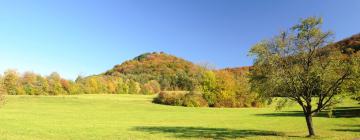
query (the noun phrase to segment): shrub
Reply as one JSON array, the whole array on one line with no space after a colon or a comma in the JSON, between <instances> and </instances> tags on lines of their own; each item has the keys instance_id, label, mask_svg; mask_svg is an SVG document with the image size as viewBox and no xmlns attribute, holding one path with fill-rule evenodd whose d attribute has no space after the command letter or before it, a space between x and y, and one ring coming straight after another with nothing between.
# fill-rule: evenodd
<instances>
[{"instance_id":1,"label":"shrub","mask_svg":"<svg viewBox=\"0 0 360 140\"><path fill-rule=\"evenodd\" d=\"M161 91L163 92L160 92L158 96L155 98L154 98L153 102L155 103L168 105L181 106L183 105L183 100L185 96L185 94L180 92L167 92Z\"/></svg>"},{"instance_id":2,"label":"shrub","mask_svg":"<svg viewBox=\"0 0 360 140\"><path fill-rule=\"evenodd\" d=\"M190 92L191 93L181 92L165 92L163 91L159 93L159 95L152 101L155 103L169 105L177 106L196 107L206 107L208 106L208 102L204 99L202 94L198 93Z\"/></svg>"},{"instance_id":3,"label":"shrub","mask_svg":"<svg viewBox=\"0 0 360 140\"><path fill-rule=\"evenodd\" d=\"M208 107L208 102L204 99L202 94L190 92L191 93L187 93L183 99L184 99L183 102L183 106L190 107Z\"/></svg>"}]
</instances>

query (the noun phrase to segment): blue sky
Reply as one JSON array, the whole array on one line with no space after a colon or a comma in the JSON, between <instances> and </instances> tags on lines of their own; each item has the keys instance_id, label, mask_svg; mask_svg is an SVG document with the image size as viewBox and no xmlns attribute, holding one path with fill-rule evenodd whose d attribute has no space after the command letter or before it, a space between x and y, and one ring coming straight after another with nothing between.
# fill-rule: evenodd
<instances>
[{"instance_id":1,"label":"blue sky","mask_svg":"<svg viewBox=\"0 0 360 140\"><path fill-rule=\"evenodd\" d=\"M257 42L270 37L298 22L300 18L311 16L321 16L325 19L323 29L335 31L335 41L360 32L360 0L276 0L272 1L260 0L0 0L0 72L10 68L20 71L32 71L45 75L55 71L67 78L74 79L79 74L84 75L97 74L103 72L124 61L130 59L144 52L161 51L176 55L196 63L208 62L219 68L252 65L252 59L247 56L249 48Z\"/></svg>"}]
</instances>

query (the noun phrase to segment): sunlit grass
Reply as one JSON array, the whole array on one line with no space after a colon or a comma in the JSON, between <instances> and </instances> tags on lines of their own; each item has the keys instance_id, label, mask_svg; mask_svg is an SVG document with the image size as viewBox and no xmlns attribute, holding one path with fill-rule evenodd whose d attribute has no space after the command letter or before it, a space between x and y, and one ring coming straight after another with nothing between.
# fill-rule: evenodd
<instances>
[{"instance_id":1,"label":"sunlit grass","mask_svg":"<svg viewBox=\"0 0 360 140\"><path fill-rule=\"evenodd\" d=\"M299 110L296 106L286 108L281 112L275 112L273 108L253 108L231 109L207 108L192 108L158 105L150 102L154 96L134 95L77 95L75 96L8 96L6 105L0 108L0 139L32 139L36 140L49 139L61 140L68 139L84 139L88 140L95 139L182 139L289 139L305 139L307 134L305 119L301 116L301 112L294 112ZM352 139L360 136L360 116L357 116L359 112L352 112L353 115L347 116L343 116L339 115L335 118L329 118L324 115L314 118L314 123L316 131L320 139ZM343 110L358 111L359 106L356 102L346 99L346 103L341 106Z\"/></svg>"}]
</instances>

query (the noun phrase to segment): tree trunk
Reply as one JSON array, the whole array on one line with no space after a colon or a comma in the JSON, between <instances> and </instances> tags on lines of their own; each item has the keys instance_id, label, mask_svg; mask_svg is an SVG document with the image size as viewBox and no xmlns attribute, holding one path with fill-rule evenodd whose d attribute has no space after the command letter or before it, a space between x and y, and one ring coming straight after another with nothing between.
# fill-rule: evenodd
<instances>
[{"instance_id":1,"label":"tree trunk","mask_svg":"<svg viewBox=\"0 0 360 140\"><path fill-rule=\"evenodd\" d=\"M305 116L308 129L309 135L309 137L315 136L315 132L313 127L312 116L311 114L306 114Z\"/></svg>"}]
</instances>

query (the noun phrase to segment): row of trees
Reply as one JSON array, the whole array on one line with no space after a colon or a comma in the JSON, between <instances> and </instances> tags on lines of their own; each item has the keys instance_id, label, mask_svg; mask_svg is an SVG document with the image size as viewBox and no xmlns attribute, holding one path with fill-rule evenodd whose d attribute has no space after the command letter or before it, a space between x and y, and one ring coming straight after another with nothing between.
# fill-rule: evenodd
<instances>
[{"instance_id":1,"label":"row of trees","mask_svg":"<svg viewBox=\"0 0 360 140\"><path fill-rule=\"evenodd\" d=\"M126 80L119 77L111 76L92 76L84 78L78 77L75 81L63 79L58 73L53 73L48 76L42 76L38 74L31 72L26 72L23 74L18 73L16 70L7 70L2 77L0 75L0 91L2 94L15 95L63 95L86 94L154 94L160 92L160 84L156 81L152 80L145 83L141 84L133 80L126 79Z\"/></svg>"},{"instance_id":2,"label":"row of trees","mask_svg":"<svg viewBox=\"0 0 360 140\"><path fill-rule=\"evenodd\" d=\"M194 86L193 90L187 93L179 92L178 93L174 92L162 92L158 97L154 99L154 102L164 104L170 105L187 106L199 106L203 107L207 106L212 107L258 107L262 105L262 101L257 94L251 91L248 77L248 68L243 69L233 69L217 70L219 71L205 69L201 72L199 78L198 82L193 85Z\"/></svg>"},{"instance_id":3,"label":"row of trees","mask_svg":"<svg viewBox=\"0 0 360 140\"><path fill-rule=\"evenodd\" d=\"M65 95L88 94L154 94L159 93L162 89L161 84L156 80L149 80L143 83L135 81L128 75L112 76L114 75L100 75L85 77L78 77L75 81L63 79L59 74L54 72L48 76L44 76L31 72L19 73L15 70L7 70L0 78L0 92L4 94L13 95ZM177 95L172 92L165 95L166 97L170 97L169 100L179 100L187 105L173 102L175 103L172 105L197 106L224 107L243 107L258 106L261 104L257 94L250 91L250 87L247 76L248 68L242 69L210 70L207 68L202 68L196 75L191 78L185 74L175 74L177 83L173 84L182 87L187 87L188 94ZM169 104L165 99L162 103Z\"/></svg>"}]
</instances>

